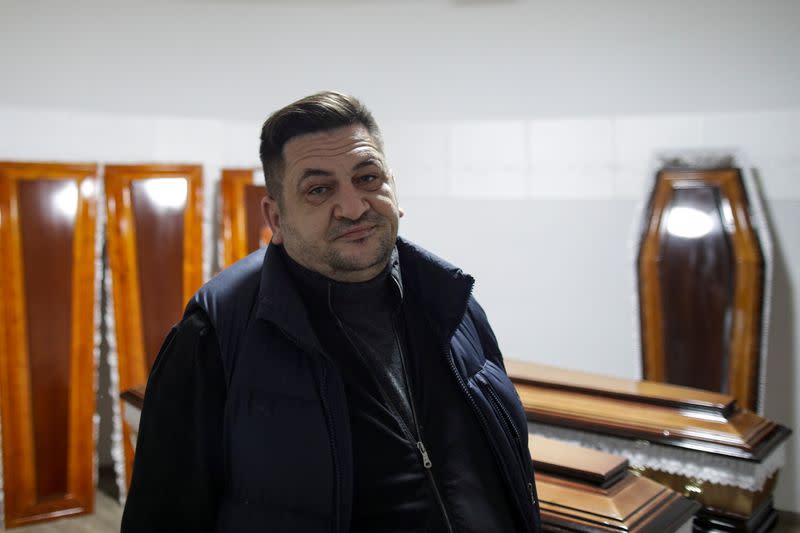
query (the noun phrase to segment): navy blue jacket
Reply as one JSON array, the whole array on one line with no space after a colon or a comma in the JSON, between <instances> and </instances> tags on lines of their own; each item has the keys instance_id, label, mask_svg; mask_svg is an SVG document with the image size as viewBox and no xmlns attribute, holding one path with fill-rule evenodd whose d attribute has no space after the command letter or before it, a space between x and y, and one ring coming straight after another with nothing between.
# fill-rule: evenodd
<instances>
[{"instance_id":1,"label":"navy blue jacket","mask_svg":"<svg viewBox=\"0 0 800 533\"><path fill-rule=\"evenodd\" d=\"M276 250L270 244L227 269L201 288L187 307L184 322L201 311L211 325L210 335L217 340L226 397L218 420L222 437L220 449L222 471L199 474L219 481L226 489L218 495L215 532L281 531L349 531L353 485L352 472L352 447L344 385L338 370L317 339L302 300ZM474 280L459 269L407 241L398 238L397 245L405 286L413 287L424 298L422 308L440 342L442 353L489 443L515 506L529 531L539 531L539 513L527 440L527 423L519 398L505 373L498 345L482 309L471 294ZM138 458L149 416L152 374L145 401L131 491L123 520L123 533L134 533L147 523L134 503L137 497ZM197 358L194 365L210 364ZM192 453L205 453L201 446Z\"/></svg>"}]
</instances>

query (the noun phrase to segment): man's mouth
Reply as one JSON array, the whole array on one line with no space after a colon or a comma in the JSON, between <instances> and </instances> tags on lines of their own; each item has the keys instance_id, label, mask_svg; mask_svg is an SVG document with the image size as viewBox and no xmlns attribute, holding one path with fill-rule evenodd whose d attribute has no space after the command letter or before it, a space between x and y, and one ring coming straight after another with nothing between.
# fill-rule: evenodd
<instances>
[{"instance_id":1,"label":"man's mouth","mask_svg":"<svg viewBox=\"0 0 800 533\"><path fill-rule=\"evenodd\" d=\"M371 235L374 230L377 226L375 225L365 225L352 228L341 234L335 239L340 241L340 239L348 241L360 240Z\"/></svg>"}]
</instances>

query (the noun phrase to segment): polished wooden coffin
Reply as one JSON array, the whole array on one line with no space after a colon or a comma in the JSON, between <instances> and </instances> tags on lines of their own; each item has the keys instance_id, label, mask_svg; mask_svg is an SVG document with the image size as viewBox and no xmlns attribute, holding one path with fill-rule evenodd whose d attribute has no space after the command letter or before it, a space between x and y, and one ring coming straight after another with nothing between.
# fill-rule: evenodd
<instances>
[{"instance_id":1,"label":"polished wooden coffin","mask_svg":"<svg viewBox=\"0 0 800 533\"><path fill-rule=\"evenodd\" d=\"M531 436L529 443L536 472L536 482L544 531L668 533L687 531L694 514L700 506L674 491L646 478L636 476L627 470L628 462L624 458L538 436ZM140 386L121 393L125 408L125 419L132 431L134 445L146 387Z\"/></svg>"},{"instance_id":2,"label":"polished wooden coffin","mask_svg":"<svg viewBox=\"0 0 800 533\"><path fill-rule=\"evenodd\" d=\"M119 390L123 390L145 382L162 343L169 330L181 317L186 302L202 284L202 167L190 165L110 165L105 168L106 204L108 217L107 244L111 283L111 309L114 315L108 321L111 351L116 354L116 363ZM133 454L127 427L123 427L125 478L130 481Z\"/></svg>"},{"instance_id":3,"label":"polished wooden coffin","mask_svg":"<svg viewBox=\"0 0 800 533\"><path fill-rule=\"evenodd\" d=\"M765 367L763 359L765 332L765 260L759 236L767 229L756 227L742 172L736 168L719 168L704 170L675 168L659 171L645 216L638 258L638 272L643 370L644 379L722 392L735 397L743 408L756 412L761 410L760 387Z\"/></svg>"},{"instance_id":4,"label":"polished wooden coffin","mask_svg":"<svg viewBox=\"0 0 800 533\"><path fill-rule=\"evenodd\" d=\"M527 415L531 433L582 445L628 458L632 468L698 501L704 506L694 523L697 531L710 531L724 523L732 531L767 531L777 519L771 500L779 469L785 462L785 444L790 432L787 428L740 408L732 397L722 394L659 383L611 378L506 359L506 369L516 387Z\"/></svg>"},{"instance_id":5,"label":"polished wooden coffin","mask_svg":"<svg viewBox=\"0 0 800 533\"><path fill-rule=\"evenodd\" d=\"M535 477L544 531L617 532L658 533L689 532L694 515L701 505L658 483L628 471L628 461L621 457L535 435L530 435L529 445L535 468Z\"/></svg>"},{"instance_id":6,"label":"polished wooden coffin","mask_svg":"<svg viewBox=\"0 0 800 533\"><path fill-rule=\"evenodd\" d=\"M97 168L94 164L0 163L0 293L0 416L2 423L3 488L5 495L5 527L12 527L70 515L94 512L94 434L95 390L94 375L95 265Z\"/></svg>"},{"instance_id":7,"label":"polished wooden coffin","mask_svg":"<svg viewBox=\"0 0 800 533\"><path fill-rule=\"evenodd\" d=\"M221 194L221 226L222 256L220 264L224 268L243 258L259 248L268 244L272 235L262 216L261 200L267 194L262 174L251 169L223 169L220 186Z\"/></svg>"}]
</instances>

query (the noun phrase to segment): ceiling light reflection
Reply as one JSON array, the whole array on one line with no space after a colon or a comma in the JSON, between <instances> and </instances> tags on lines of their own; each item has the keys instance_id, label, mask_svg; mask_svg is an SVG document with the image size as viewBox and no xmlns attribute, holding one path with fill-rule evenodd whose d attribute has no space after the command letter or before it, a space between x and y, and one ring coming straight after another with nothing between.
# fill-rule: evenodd
<instances>
[{"instance_id":1,"label":"ceiling light reflection","mask_svg":"<svg viewBox=\"0 0 800 533\"><path fill-rule=\"evenodd\" d=\"M77 213L78 205L78 188L74 181L64 184L51 198L52 206L55 212L68 219L74 219Z\"/></svg>"},{"instance_id":2,"label":"ceiling light reflection","mask_svg":"<svg viewBox=\"0 0 800 533\"><path fill-rule=\"evenodd\" d=\"M143 186L145 192L152 203L158 207L165 209L180 209L184 207L186 203L187 193L187 182L185 178L158 178L144 180Z\"/></svg>"},{"instance_id":3,"label":"ceiling light reflection","mask_svg":"<svg viewBox=\"0 0 800 533\"><path fill-rule=\"evenodd\" d=\"M689 239L702 237L710 233L713 226L713 218L707 213L691 207L675 207L669 211L666 228L669 233L676 236Z\"/></svg>"}]
</instances>

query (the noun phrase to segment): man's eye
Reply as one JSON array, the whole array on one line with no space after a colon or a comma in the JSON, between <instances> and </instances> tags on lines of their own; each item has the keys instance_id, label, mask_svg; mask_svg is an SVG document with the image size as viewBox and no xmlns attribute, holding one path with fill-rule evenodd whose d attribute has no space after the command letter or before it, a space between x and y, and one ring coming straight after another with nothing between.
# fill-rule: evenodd
<instances>
[{"instance_id":1,"label":"man's eye","mask_svg":"<svg viewBox=\"0 0 800 533\"><path fill-rule=\"evenodd\" d=\"M358 177L358 183L368 189L374 189L380 186L381 180L379 176L375 175L366 175Z\"/></svg>"},{"instance_id":2,"label":"man's eye","mask_svg":"<svg viewBox=\"0 0 800 533\"><path fill-rule=\"evenodd\" d=\"M312 196L318 196L323 194L327 192L329 188L326 186L317 186L312 188L306 193Z\"/></svg>"}]
</instances>

